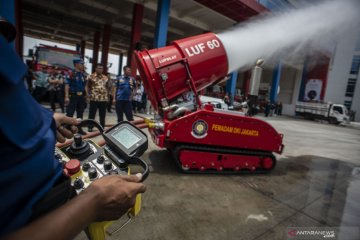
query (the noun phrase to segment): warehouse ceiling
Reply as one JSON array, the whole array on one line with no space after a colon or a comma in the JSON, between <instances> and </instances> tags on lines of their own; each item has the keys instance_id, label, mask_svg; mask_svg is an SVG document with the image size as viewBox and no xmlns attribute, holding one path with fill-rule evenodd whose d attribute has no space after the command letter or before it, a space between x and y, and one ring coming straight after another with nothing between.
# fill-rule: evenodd
<instances>
[{"instance_id":1,"label":"warehouse ceiling","mask_svg":"<svg viewBox=\"0 0 360 240\"><path fill-rule=\"evenodd\" d=\"M82 40L86 40L86 47L91 49L95 31L102 31L103 26L108 23L112 25L110 52L117 54L120 52L126 52L130 44L131 28L134 3L144 4L144 14L142 28L141 42L143 47L148 48L152 48L155 29L157 5L157 0L125 0L121 1L109 0L23 0L22 12L24 29L24 35L31 37L67 44L74 45L78 44ZM216 32L220 32L231 27L244 17L244 11L249 11L254 14L252 8L242 7L244 0L234 0L230 1L224 0L223 4L217 3L215 8L211 6L215 1L172 0L170 13L168 33L168 41L170 42L174 40L210 31ZM226 12L220 11L231 7L230 2L238 2L237 7L245 8L238 15L239 18L234 18L234 13L236 13L236 9L232 9L233 16L225 16ZM255 2L255 5L260 5Z\"/></svg>"}]
</instances>

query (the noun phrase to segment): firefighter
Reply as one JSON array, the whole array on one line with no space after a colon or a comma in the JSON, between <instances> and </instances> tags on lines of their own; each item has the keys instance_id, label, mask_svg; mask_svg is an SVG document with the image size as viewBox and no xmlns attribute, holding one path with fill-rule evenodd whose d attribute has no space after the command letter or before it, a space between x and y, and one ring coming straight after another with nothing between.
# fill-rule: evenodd
<instances>
[{"instance_id":1,"label":"firefighter","mask_svg":"<svg viewBox=\"0 0 360 240\"><path fill-rule=\"evenodd\" d=\"M115 103L116 111L118 122L124 121L123 120L123 114L124 112L128 121L133 121L132 106L132 101L131 103L132 96L132 92L134 88L135 80L131 75L131 68L128 66L124 66L123 71L124 69L124 75L118 76L117 79L115 83L115 87L113 90L113 103Z\"/></svg>"},{"instance_id":2,"label":"firefighter","mask_svg":"<svg viewBox=\"0 0 360 240\"><path fill-rule=\"evenodd\" d=\"M83 72L84 70L84 63L82 59L74 59L73 62L75 67L75 71L66 79L65 84L65 105L67 105L67 111L66 115L72 118L76 109L77 117L83 119L83 113L85 108L86 100L86 93L85 91L86 79Z\"/></svg>"}]
</instances>

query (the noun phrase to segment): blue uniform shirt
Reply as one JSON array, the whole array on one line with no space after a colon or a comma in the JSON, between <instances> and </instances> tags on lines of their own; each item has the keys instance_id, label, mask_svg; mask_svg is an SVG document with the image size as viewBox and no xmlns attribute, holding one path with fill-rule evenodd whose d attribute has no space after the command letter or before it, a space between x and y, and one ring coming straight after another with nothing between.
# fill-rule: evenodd
<instances>
[{"instance_id":1,"label":"blue uniform shirt","mask_svg":"<svg viewBox=\"0 0 360 240\"><path fill-rule=\"evenodd\" d=\"M81 72L75 71L75 72L66 78L65 84L68 84L70 89L70 93L83 92L85 91L86 80L84 74Z\"/></svg>"},{"instance_id":2,"label":"blue uniform shirt","mask_svg":"<svg viewBox=\"0 0 360 240\"><path fill-rule=\"evenodd\" d=\"M131 76L127 76L123 75L117 77L117 80L115 84L116 90L116 100L125 100L129 101L130 99L131 94L134 82L134 80Z\"/></svg>"},{"instance_id":3,"label":"blue uniform shirt","mask_svg":"<svg viewBox=\"0 0 360 240\"><path fill-rule=\"evenodd\" d=\"M49 191L62 172L62 167L54 157L55 133L56 126L51 113L36 102L27 91L23 82L23 78L27 70L25 65L2 36L0 34L0 146L0 237L5 234L24 226L28 221L32 213L32 208L35 203Z\"/></svg>"}]
</instances>

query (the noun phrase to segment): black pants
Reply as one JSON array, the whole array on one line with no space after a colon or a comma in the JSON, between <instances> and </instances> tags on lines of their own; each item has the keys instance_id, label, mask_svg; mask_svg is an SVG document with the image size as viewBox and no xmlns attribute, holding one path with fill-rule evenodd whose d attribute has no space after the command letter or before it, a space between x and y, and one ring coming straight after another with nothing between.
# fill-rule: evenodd
<instances>
[{"instance_id":1,"label":"black pants","mask_svg":"<svg viewBox=\"0 0 360 240\"><path fill-rule=\"evenodd\" d=\"M64 100L63 95L61 91L49 91L50 102L52 110L55 112L56 110L55 102L57 101L59 103L62 113L64 113Z\"/></svg>"},{"instance_id":2,"label":"black pants","mask_svg":"<svg viewBox=\"0 0 360 240\"><path fill-rule=\"evenodd\" d=\"M69 100L69 104L67 107L67 111L66 115L72 118L76 109L77 117L78 118L83 118L83 114L85 107L85 99L84 95L80 96L79 96L75 94L73 95L71 95Z\"/></svg>"},{"instance_id":3,"label":"black pants","mask_svg":"<svg viewBox=\"0 0 360 240\"><path fill-rule=\"evenodd\" d=\"M142 102L138 102L137 100L136 104L137 104L136 108L137 106L137 111L140 112L142 111L143 107L142 106Z\"/></svg>"},{"instance_id":4,"label":"black pants","mask_svg":"<svg viewBox=\"0 0 360 240\"><path fill-rule=\"evenodd\" d=\"M113 97L110 93L109 96L109 101L107 103L107 111L110 112L111 112L112 105Z\"/></svg>"},{"instance_id":5,"label":"black pants","mask_svg":"<svg viewBox=\"0 0 360 240\"><path fill-rule=\"evenodd\" d=\"M138 101L132 100L132 109L134 113L136 113L137 107L137 102Z\"/></svg>"},{"instance_id":6,"label":"black pants","mask_svg":"<svg viewBox=\"0 0 360 240\"><path fill-rule=\"evenodd\" d=\"M132 106L131 101L123 100L117 100L116 103L116 112L118 120L118 122L124 121L123 120L123 114L124 112L128 121L133 121Z\"/></svg>"},{"instance_id":7,"label":"black pants","mask_svg":"<svg viewBox=\"0 0 360 240\"><path fill-rule=\"evenodd\" d=\"M99 115L100 123L102 127L105 127L105 121L106 113L107 103L109 102L102 101L104 102L98 101L90 101L89 112L89 114L88 118L91 119L95 119L95 114L96 116L97 109L99 109Z\"/></svg>"},{"instance_id":8,"label":"black pants","mask_svg":"<svg viewBox=\"0 0 360 240\"><path fill-rule=\"evenodd\" d=\"M145 112L146 109L147 103L147 98L145 92L142 97L141 106L142 110L143 108Z\"/></svg>"},{"instance_id":9,"label":"black pants","mask_svg":"<svg viewBox=\"0 0 360 240\"><path fill-rule=\"evenodd\" d=\"M42 101L45 96L47 92L47 88L41 87L36 87L33 93L33 96L36 100L37 101L39 102Z\"/></svg>"}]
</instances>

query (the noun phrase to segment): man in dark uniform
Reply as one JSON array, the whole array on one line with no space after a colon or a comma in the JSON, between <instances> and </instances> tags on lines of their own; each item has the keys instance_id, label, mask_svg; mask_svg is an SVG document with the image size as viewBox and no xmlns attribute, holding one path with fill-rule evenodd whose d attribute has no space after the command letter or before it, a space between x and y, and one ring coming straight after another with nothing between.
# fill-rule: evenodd
<instances>
[{"instance_id":1,"label":"man in dark uniform","mask_svg":"<svg viewBox=\"0 0 360 240\"><path fill-rule=\"evenodd\" d=\"M65 104L67 104L67 111L66 115L72 118L76 109L77 117L83 119L83 114L85 106L86 96L85 87L86 83L86 79L83 73L84 67L84 63L82 59L75 59L73 62L75 66L75 71L66 79L65 84Z\"/></svg>"},{"instance_id":2,"label":"man in dark uniform","mask_svg":"<svg viewBox=\"0 0 360 240\"><path fill-rule=\"evenodd\" d=\"M123 121L123 114L124 112L128 121L133 121L132 106L131 100L132 96L132 92L134 87L135 80L134 79L131 75L131 68L128 66L124 66L123 71L124 69L124 75L120 76L117 77L117 79L115 83L115 87L113 91L113 103L115 103L117 117L119 122Z\"/></svg>"},{"instance_id":3,"label":"man in dark uniform","mask_svg":"<svg viewBox=\"0 0 360 240\"><path fill-rule=\"evenodd\" d=\"M28 70L9 43L15 39L16 31L12 25L0 17L0 153L0 239L6 240L25 239L72 239L83 229L92 222L99 220L115 220L128 211L130 207L134 205L136 194L145 191L145 187L139 181L138 176L123 176L115 175L104 177L93 182L86 190L63 205L46 213L31 221L34 209L38 202L46 196L56 183L62 174L63 170L62 166L54 156L54 147L56 140L63 142L76 131L77 120L58 113L54 114L37 103L26 89L22 79ZM64 127L64 125L71 126L71 131Z\"/></svg>"}]
</instances>

